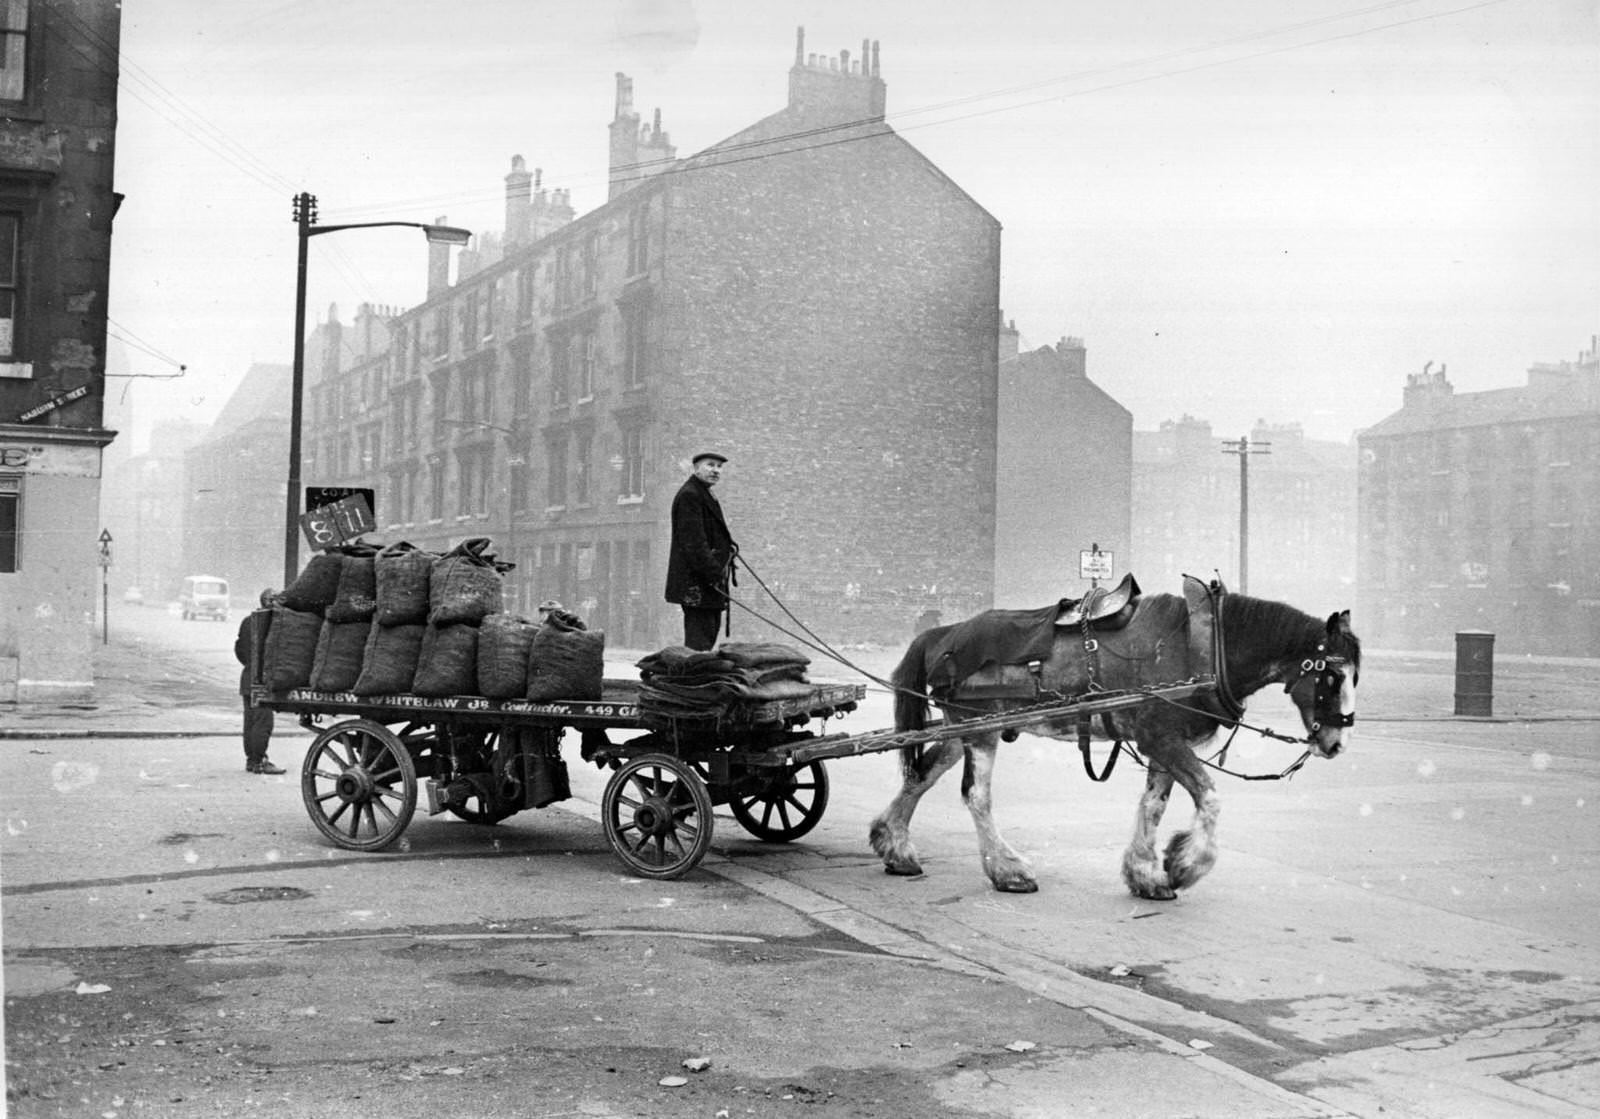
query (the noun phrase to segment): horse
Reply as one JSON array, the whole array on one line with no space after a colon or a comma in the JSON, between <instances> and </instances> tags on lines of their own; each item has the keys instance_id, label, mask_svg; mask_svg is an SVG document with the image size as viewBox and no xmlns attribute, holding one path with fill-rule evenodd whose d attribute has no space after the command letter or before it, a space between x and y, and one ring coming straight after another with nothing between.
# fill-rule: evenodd
<instances>
[{"instance_id":1,"label":"horse","mask_svg":"<svg viewBox=\"0 0 1600 1119\"><path fill-rule=\"evenodd\" d=\"M949 726L1051 700L1089 699L1103 691L1133 690L1186 679L1215 680L1183 703L1154 697L1095 718L1094 738L1136 744L1148 770L1131 840L1122 857L1122 876L1129 890L1140 898L1166 900L1199 882L1216 863L1219 798L1199 752L1223 726L1237 726L1244 712L1243 701L1270 684L1282 683L1305 725L1307 752L1331 759L1343 750L1354 719L1354 689L1359 680L1360 647L1347 610L1330 615L1325 622L1284 603L1229 592L1216 580L1208 587L1186 576L1185 595L1139 595L1136 589L1119 629L1096 631L1088 624L1052 624L1036 647L1043 658L1023 667L1017 655L978 646L986 634L1017 634L1016 620L1038 612L993 611L917 634L893 674L896 731L925 729L931 691ZM970 734L901 747L902 788L870 827L869 840L890 875L923 874L908 828L919 800L960 757L965 760L961 791L976 828L982 867L997 891L1028 893L1039 888L1032 867L999 833L991 812L991 781L1001 732L981 729ZM1159 858L1156 838L1174 781L1184 788L1196 808L1192 826L1173 835ZM1089 720L1059 712L1025 728L1026 732L1079 742L1088 760ZM985 666L956 679L954 667Z\"/></svg>"}]
</instances>

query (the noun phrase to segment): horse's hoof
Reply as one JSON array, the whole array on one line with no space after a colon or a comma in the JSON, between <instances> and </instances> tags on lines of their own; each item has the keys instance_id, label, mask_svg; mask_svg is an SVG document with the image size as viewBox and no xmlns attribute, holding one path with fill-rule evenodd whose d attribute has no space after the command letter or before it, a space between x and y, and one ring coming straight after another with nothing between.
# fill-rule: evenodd
<instances>
[{"instance_id":1,"label":"horse's hoof","mask_svg":"<svg viewBox=\"0 0 1600 1119\"><path fill-rule=\"evenodd\" d=\"M1014 878L993 881L994 888L998 891L1009 893L1033 893L1038 891L1038 883L1031 878Z\"/></svg>"},{"instance_id":2,"label":"horse's hoof","mask_svg":"<svg viewBox=\"0 0 1600 1119\"><path fill-rule=\"evenodd\" d=\"M909 863L885 863L885 873L893 876L912 877L920 877L924 875L924 871L919 864L913 862Z\"/></svg>"},{"instance_id":3,"label":"horse's hoof","mask_svg":"<svg viewBox=\"0 0 1600 1119\"><path fill-rule=\"evenodd\" d=\"M1176 896L1176 892L1162 874L1145 864L1124 864L1122 875L1126 886L1134 896L1151 900L1173 900Z\"/></svg>"}]
</instances>

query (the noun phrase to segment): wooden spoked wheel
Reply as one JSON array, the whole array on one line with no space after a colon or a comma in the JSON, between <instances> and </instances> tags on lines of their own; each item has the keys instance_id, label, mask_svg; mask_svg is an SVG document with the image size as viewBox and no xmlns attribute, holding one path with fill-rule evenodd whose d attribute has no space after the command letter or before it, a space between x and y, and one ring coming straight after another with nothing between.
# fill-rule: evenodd
<instances>
[{"instance_id":1,"label":"wooden spoked wheel","mask_svg":"<svg viewBox=\"0 0 1600 1119\"><path fill-rule=\"evenodd\" d=\"M709 848L713 829L712 803L703 779L688 765L667 754L648 754L626 761L611 776L602 794L602 825L613 851L635 873L651 879L676 879L696 866Z\"/></svg>"},{"instance_id":2,"label":"wooden spoked wheel","mask_svg":"<svg viewBox=\"0 0 1600 1119\"><path fill-rule=\"evenodd\" d=\"M330 726L318 735L307 752L301 770L301 796L313 823L331 842L350 850L379 851L396 841L411 820L417 803L417 780L415 766L408 750L388 728L368 719L355 719Z\"/></svg>"},{"instance_id":3,"label":"wooden spoked wheel","mask_svg":"<svg viewBox=\"0 0 1600 1119\"><path fill-rule=\"evenodd\" d=\"M772 771L771 779L753 792L736 791L728 803L732 814L749 833L765 842L777 843L790 842L808 833L824 815L829 800L829 780L823 761L817 760L802 766Z\"/></svg>"}]
</instances>

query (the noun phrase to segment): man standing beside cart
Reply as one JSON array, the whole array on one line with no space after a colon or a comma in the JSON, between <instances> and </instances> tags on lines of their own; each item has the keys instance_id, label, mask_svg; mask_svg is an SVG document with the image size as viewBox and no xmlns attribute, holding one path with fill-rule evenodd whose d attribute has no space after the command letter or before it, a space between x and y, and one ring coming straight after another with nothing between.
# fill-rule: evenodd
<instances>
[{"instance_id":1,"label":"man standing beside cart","mask_svg":"<svg viewBox=\"0 0 1600 1119\"><path fill-rule=\"evenodd\" d=\"M287 771L268 760L266 756L274 723L274 713L270 707L252 705L250 670L252 648L261 649L266 634L257 632L258 625L266 625L270 618L270 611L281 597L271 588L262 590L260 597L260 610L247 613L241 621L234 648L235 654L241 665L240 691L243 702L243 741L247 773L264 775L281 775Z\"/></svg>"},{"instance_id":2,"label":"man standing beside cart","mask_svg":"<svg viewBox=\"0 0 1600 1119\"><path fill-rule=\"evenodd\" d=\"M730 534L720 504L711 491L721 478L728 457L717 452L701 452L692 459L693 472L674 497L671 509L671 534L665 599L682 607L684 622L684 644L694 650L709 650L715 645L724 612L729 609L729 588L733 578L732 565L739 549Z\"/></svg>"}]
</instances>

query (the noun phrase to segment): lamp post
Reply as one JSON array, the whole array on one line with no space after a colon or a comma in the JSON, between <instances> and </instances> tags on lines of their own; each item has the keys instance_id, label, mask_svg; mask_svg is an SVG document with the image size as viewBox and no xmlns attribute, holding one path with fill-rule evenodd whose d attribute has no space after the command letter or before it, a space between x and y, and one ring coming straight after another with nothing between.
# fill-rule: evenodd
<instances>
[{"instance_id":1,"label":"lamp post","mask_svg":"<svg viewBox=\"0 0 1600 1119\"><path fill-rule=\"evenodd\" d=\"M301 473L301 432L303 416L302 402L304 373L308 242L313 236L353 229L388 227L405 227L421 229L430 243L460 246L469 243L471 231L454 227L402 221L316 225L316 197L303 191L293 198L295 220L298 236L297 282L291 396L290 439L288 468L284 552L284 585L288 586L298 574Z\"/></svg>"}]
</instances>

